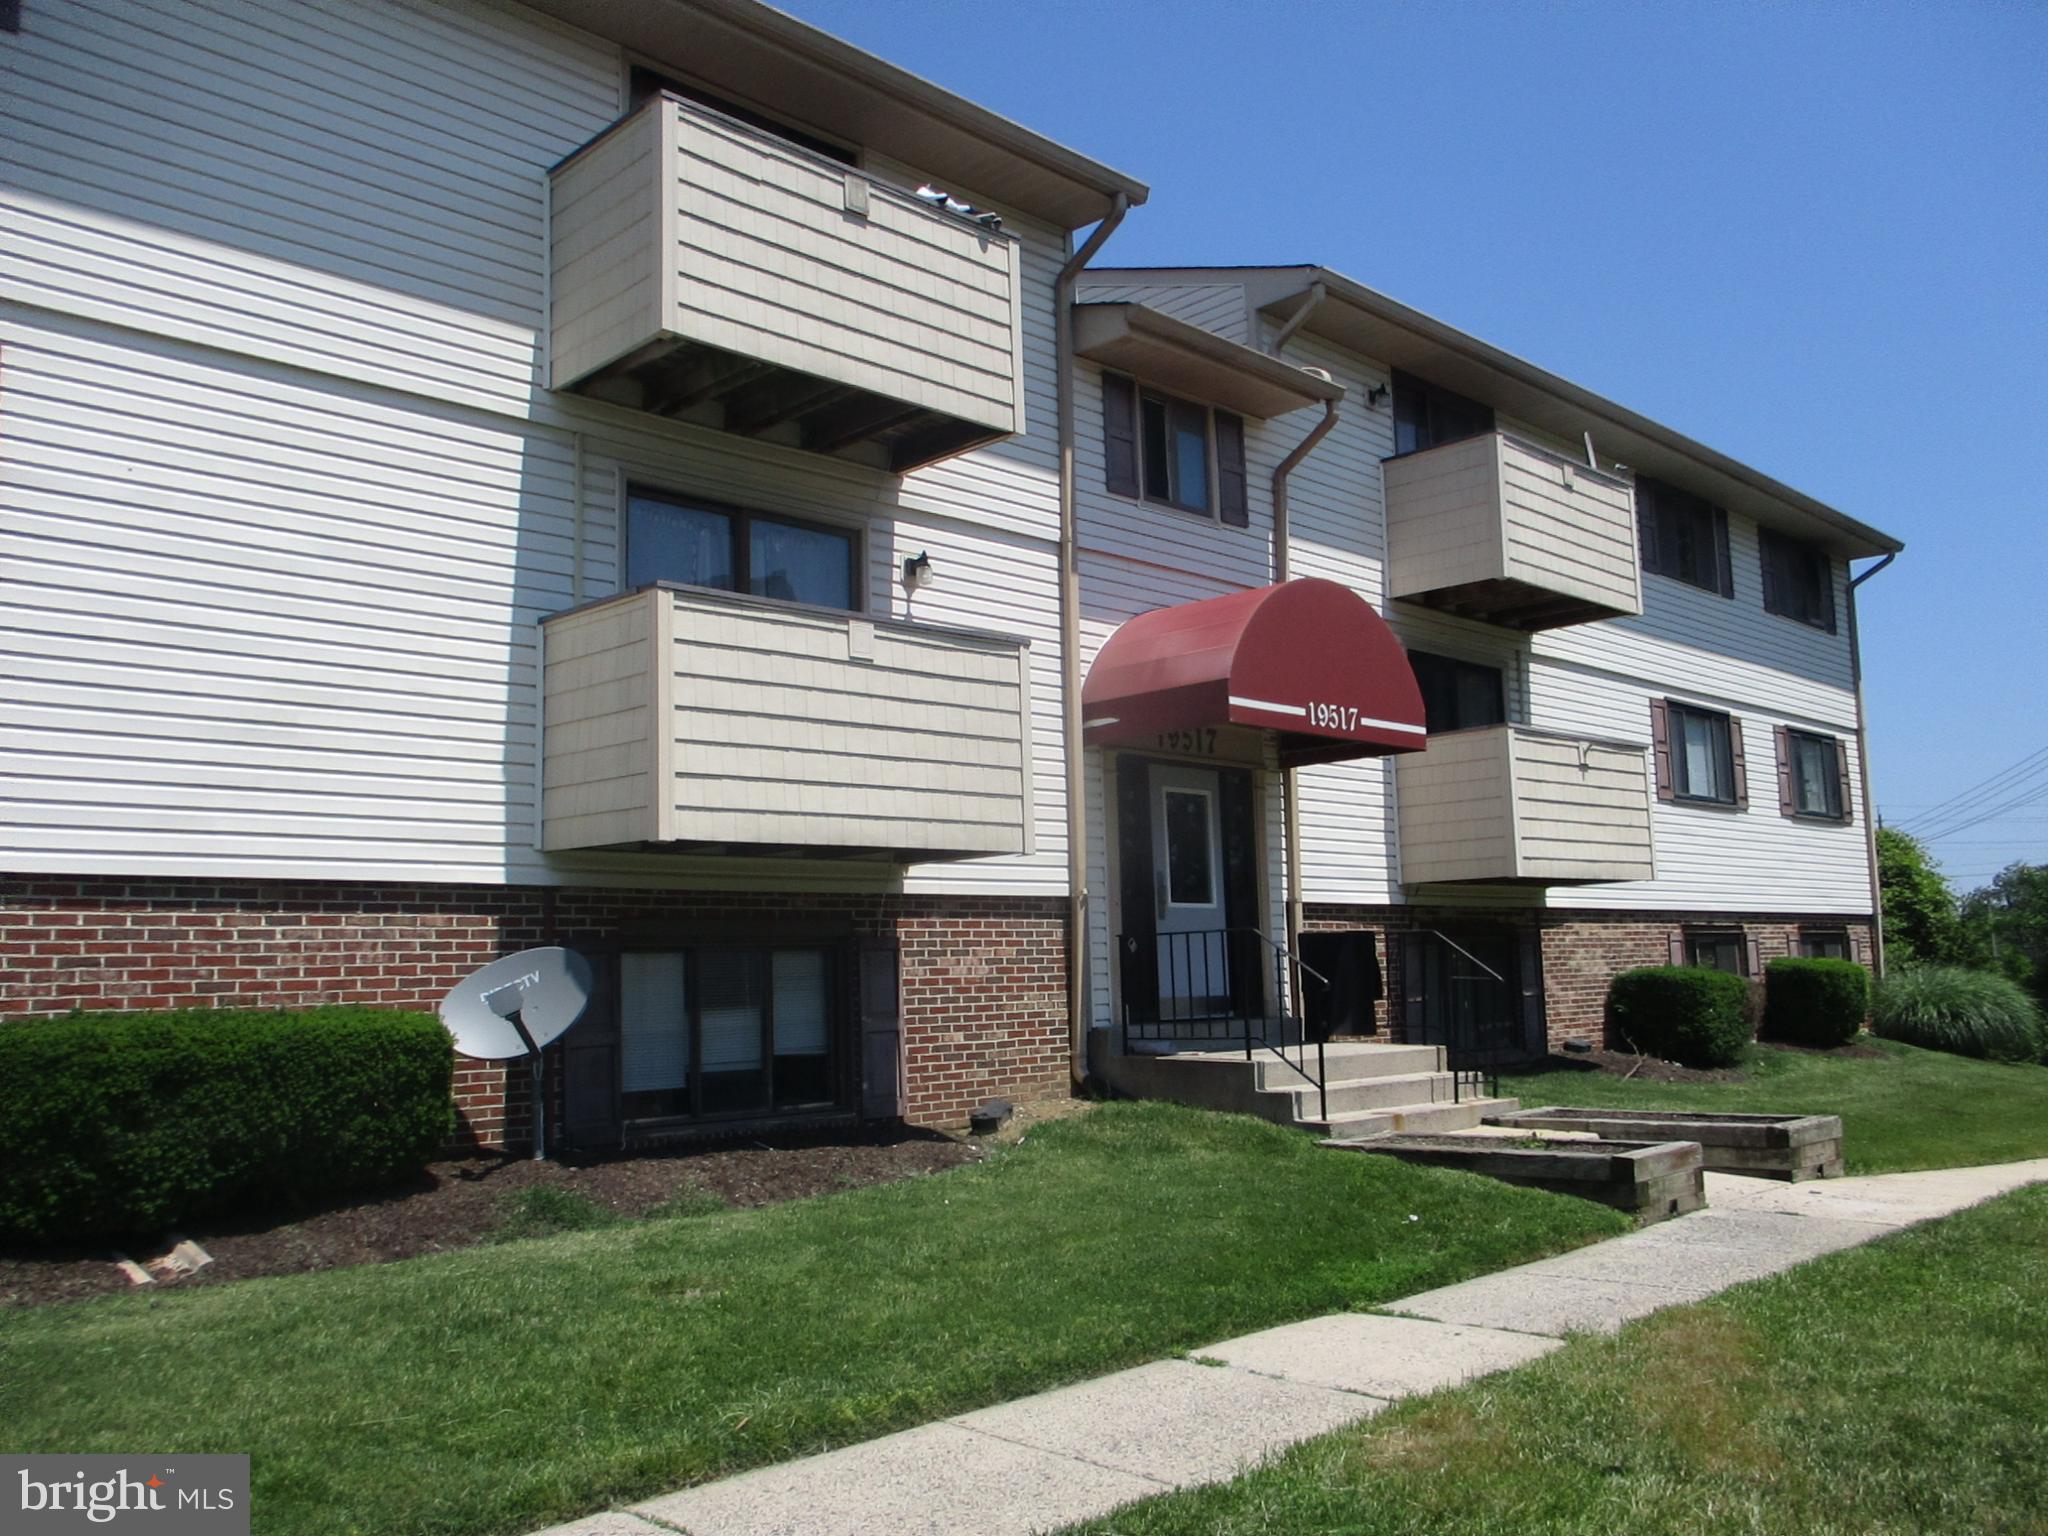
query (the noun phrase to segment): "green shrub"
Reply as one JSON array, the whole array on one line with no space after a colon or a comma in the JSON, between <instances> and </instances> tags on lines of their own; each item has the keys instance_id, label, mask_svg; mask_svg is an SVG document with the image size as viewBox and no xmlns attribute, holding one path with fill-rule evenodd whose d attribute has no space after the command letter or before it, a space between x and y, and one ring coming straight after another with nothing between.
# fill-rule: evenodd
<instances>
[{"instance_id":1,"label":"green shrub","mask_svg":"<svg viewBox=\"0 0 2048 1536\"><path fill-rule=\"evenodd\" d=\"M1876 988L1872 1014L1874 1031L1881 1036L1956 1054L2010 1062L2037 1061L2044 1055L2044 1031L2040 1012L2021 987L2001 975L1958 967L1912 966L1891 973Z\"/></svg>"},{"instance_id":2,"label":"green shrub","mask_svg":"<svg viewBox=\"0 0 2048 1536\"><path fill-rule=\"evenodd\" d=\"M1696 1067L1720 1067L1737 1063L1754 1032L1750 1016L1751 985L1742 977L1703 968L1666 966L1631 970L1614 977L1608 996L1609 1032L1642 1053Z\"/></svg>"},{"instance_id":3,"label":"green shrub","mask_svg":"<svg viewBox=\"0 0 2048 1536\"><path fill-rule=\"evenodd\" d=\"M1766 967L1763 1033L1774 1040L1829 1049L1846 1044L1856 1037L1869 1010L1869 981L1865 968L1851 961L1831 959L1777 958Z\"/></svg>"},{"instance_id":4,"label":"green shrub","mask_svg":"<svg viewBox=\"0 0 2048 1536\"><path fill-rule=\"evenodd\" d=\"M162 1229L204 1214L297 1201L385 1183L419 1167L445 1147L452 1130L452 1041L432 1015L360 1008L318 1008L294 1013L235 1010L79 1014L0 1026L0 1234L43 1241Z\"/></svg>"}]
</instances>

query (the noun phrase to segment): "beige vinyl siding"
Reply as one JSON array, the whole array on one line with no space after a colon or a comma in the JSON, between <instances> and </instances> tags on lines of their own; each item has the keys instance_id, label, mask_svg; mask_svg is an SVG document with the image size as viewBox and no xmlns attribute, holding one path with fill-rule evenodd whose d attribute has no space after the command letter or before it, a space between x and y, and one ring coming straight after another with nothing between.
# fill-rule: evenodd
<instances>
[{"instance_id":1,"label":"beige vinyl siding","mask_svg":"<svg viewBox=\"0 0 2048 1536\"><path fill-rule=\"evenodd\" d=\"M1397 765L1400 878L1411 887L1433 883L1496 880L1564 882L1647 879L1653 870L1645 752L1639 747L1565 738L1506 725L1433 736L1426 752L1401 757Z\"/></svg>"},{"instance_id":2,"label":"beige vinyl siding","mask_svg":"<svg viewBox=\"0 0 2048 1536\"><path fill-rule=\"evenodd\" d=\"M1389 460L1383 467L1387 504L1390 593L1403 598L1478 582L1508 580L1625 613L1641 610L1633 495L1630 484L1505 433L1492 433Z\"/></svg>"},{"instance_id":3,"label":"beige vinyl siding","mask_svg":"<svg viewBox=\"0 0 2048 1536\"><path fill-rule=\"evenodd\" d=\"M663 98L561 169L553 177L554 386L567 387L602 362L669 334L937 411L1005 433L1020 429L1023 411L1017 240L931 207L902 191L692 104ZM640 266L650 241L659 275L651 282ZM849 211L850 190L860 192L866 212Z\"/></svg>"},{"instance_id":4,"label":"beige vinyl siding","mask_svg":"<svg viewBox=\"0 0 2048 1536\"><path fill-rule=\"evenodd\" d=\"M549 351L551 384L559 389L657 337L671 321L664 311L663 266L672 261L673 223L663 218L660 200L667 148L662 139L663 114L649 111L637 115L552 174L549 185Z\"/></svg>"},{"instance_id":5,"label":"beige vinyl siding","mask_svg":"<svg viewBox=\"0 0 2048 1536\"><path fill-rule=\"evenodd\" d=\"M601 847L650 839L658 829L659 782L668 766L658 741L657 604L649 600L604 603L556 617L544 624L543 842L550 849Z\"/></svg>"},{"instance_id":6,"label":"beige vinyl siding","mask_svg":"<svg viewBox=\"0 0 2048 1536\"><path fill-rule=\"evenodd\" d=\"M1001 637L787 607L740 596L660 587L548 622L546 846L556 849L638 841L904 850L947 856L1028 853L1032 833L1028 655L1024 646Z\"/></svg>"}]
</instances>

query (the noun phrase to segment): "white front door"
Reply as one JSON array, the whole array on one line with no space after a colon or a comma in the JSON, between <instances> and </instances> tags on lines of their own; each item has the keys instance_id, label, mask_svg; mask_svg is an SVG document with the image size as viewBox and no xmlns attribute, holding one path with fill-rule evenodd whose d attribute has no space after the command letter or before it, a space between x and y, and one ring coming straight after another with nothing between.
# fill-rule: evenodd
<instances>
[{"instance_id":1,"label":"white front door","mask_svg":"<svg viewBox=\"0 0 2048 1536\"><path fill-rule=\"evenodd\" d=\"M1162 1021L1208 1018L1229 1012L1231 998L1219 772L1213 769L1156 763L1149 769L1159 977L1159 1016Z\"/></svg>"}]
</instances>

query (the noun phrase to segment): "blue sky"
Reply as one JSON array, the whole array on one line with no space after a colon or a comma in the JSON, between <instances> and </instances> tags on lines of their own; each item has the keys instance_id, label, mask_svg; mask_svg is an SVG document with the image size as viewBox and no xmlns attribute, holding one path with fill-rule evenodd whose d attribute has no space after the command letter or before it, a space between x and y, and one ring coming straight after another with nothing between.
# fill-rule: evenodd
<instances>
[{"instance_id":1,"label":"blue sky","mask_svg":"<svg viewBox=\"0 0 2048 1536\"><path fill-rule=\"evenodd\" d=\"M1906 541L1907 553L1863 589L1864 646L1879 806L1903 826L2048 744L2048 189L2048 5L1409 5L1131 0L1001 6L958 0L779 0L797 15L1150 183L1153 192L1100 258L1107 264L1322 262L1738 457ZM2048 795L2009 814L1936 841L1946 869L1967 889L2014 857L2048 862ZM2045 762L2013 790L2048 787Z\"/></svg>"}]
</instances>

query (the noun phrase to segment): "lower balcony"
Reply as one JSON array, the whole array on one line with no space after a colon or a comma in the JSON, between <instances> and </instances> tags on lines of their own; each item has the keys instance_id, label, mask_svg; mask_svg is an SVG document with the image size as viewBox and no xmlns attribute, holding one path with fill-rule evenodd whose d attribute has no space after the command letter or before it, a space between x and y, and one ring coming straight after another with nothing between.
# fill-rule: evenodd
<instances>
[{"instance_id":1,"label":"lower balcony","mask_svg":"<svg viewBox=\"0 0 2048 1536\"><path fill-rule=\"evenodd\" d=\"M1563 885L1650 879L1653 871L1647 748L1508 725L1431 736L1426 751L1398 759L1396 771L1401 879L1408 886L1442 883L1512 883Z\"/></svg>"},{"instance_id":2,"label":"lower balcony","mask_svg":"<svg viewBox=\"0 0 2048 1536\"><path fill-rule=\"evenodd\" d=\"M547 851L672 849L700 853L846 857L912 863L1030 852L1031 835L1029 646L1012 637L780 604L744 595L660 585L557 614L544 622L542 844Z\"/></svg>"}]
</instances>

